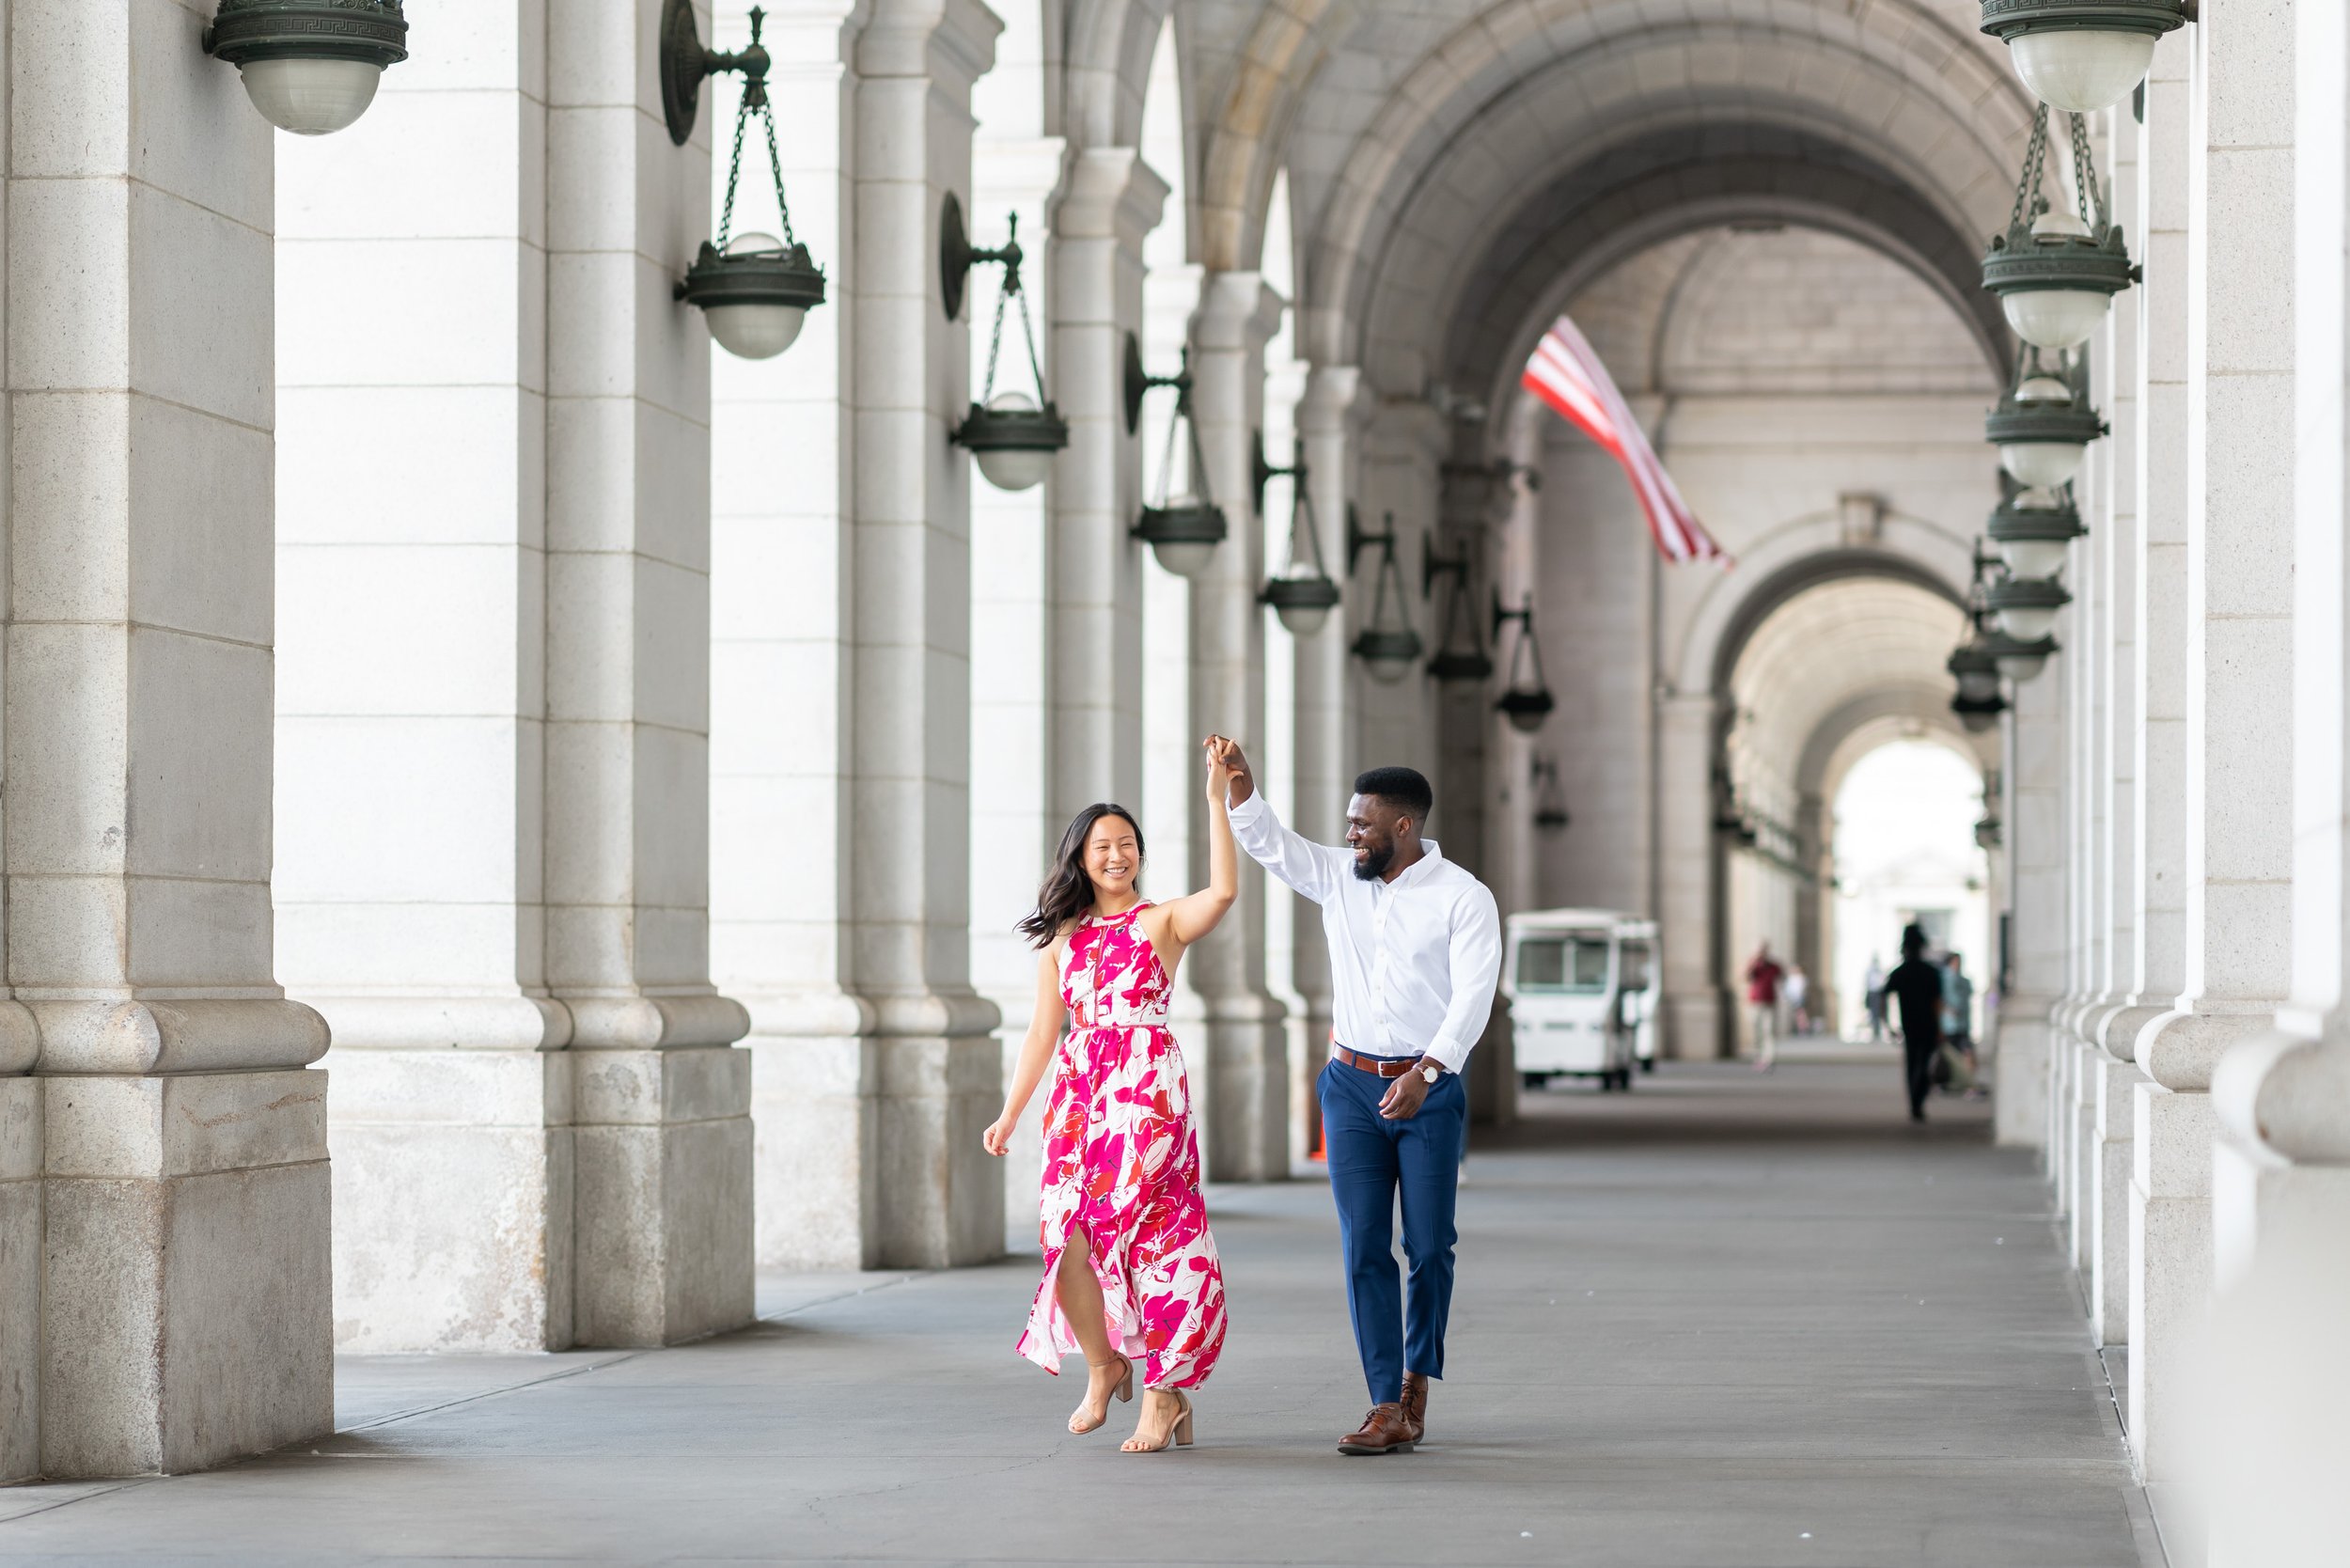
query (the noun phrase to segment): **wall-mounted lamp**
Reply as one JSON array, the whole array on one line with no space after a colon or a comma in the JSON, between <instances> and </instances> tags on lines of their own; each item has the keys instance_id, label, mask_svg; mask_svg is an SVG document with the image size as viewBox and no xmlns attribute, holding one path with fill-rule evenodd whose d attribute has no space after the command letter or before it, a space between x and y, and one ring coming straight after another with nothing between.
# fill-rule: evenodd
<instances>
[{"instance_id":1,"label":"wall-mounted lamp","mask_svg":"<svg viewBox=\"0 0 2350 1568\"><path fill-rule=\"evenodd\" d=\"M1481 644L1471 589L1471 555L1465 541L1451 557L1438 555L1426 536L1422 539L1422 568L1423 600L1431 597L1437 577L1450 579L1438 651L1429 661L1428 672L1441 682L1480 682L1490 678L1496 667Z\"/></svg>"},{"instance_id":2,"label":"wall-mounted lamp","mask_svg":"<svg viewBox=\"0 0 2350 1568\"><path fill-rule=\"evenodd\" d=\"M1260 602L1274 608L1282 625L1294 636L1309 636L1319 632L1342 596L1339 586L1328 574L1321 550L1302 442L1296 443L1291 466L1276 467L1267 463L1261 431L1256 437L1252 467L1256 509L1261 515L1266 486L1273 478L1285 477L1292 480L1292 517L1287 563L1280 573L1268 579L1259 596Z\"/></svg>"},{"instance_id":3,"label":"wall-mounted lamp","mask_svg":"<svg viewBox=\"0 0 2350 1568\"><path fill-rule=\"evenodd\" d=\"M825 302L825 279L791 229L766 79L771 58L760 40L765 11L750 9L751 43L732 55L708 50L700 41L689 0L667 0L661 23L659 67L667 129L674 144L684 145L697 121L700 83L713 73L740 72L745 81L736 123L727 191L716 238L703 243L695 261L673 290L673 298L701 309L714 341L739 358L764 359L781 353L797 339L807 310ZM731 234L745 131L754 114L764 122L782 237L758 232Z\"/></svg>"},{"instance_id":4,"label":"wall-mounted lamp","mask_svg":"<svg viewBox=\"0 0 2350 1568\"><path fill-rule=\"evenodd\" d=\"M1556 760L1537 756L1531 760L1531 777L1537 793L1532 819L1535 828L1547 834L1558 834L1570 825L1571 819L1563 800Z\"/></svg>"},{"instance_id":5,"label":"wall-mounted lamp","mask_svg":"<svg viewBox=\"0 0 2350 1568\"><path fill-rule=\"evenodd\" d=\"M1504 625L1515 621L1521 632L1511 661L1509 683L1494 706L1522 733L1531 734L1540 730L1556 703L1543 677L1532 620L1532 596L1529 590L1525 604L1517 610L1505 610L1496 590L1492 606L1493 635L1497 647Z\"/></svg>"},{"instance_id":6,"label":"wall-mounted lamp","mask_svg":"<svg viewBox=\"0 0 2350 1568\"><path fill-rule=\"evenodd\" d=\"M1170 386L1178 392L1174 415L1169 423L1152 502L1145 501L1131 535L1150 546L1162 569L1189 579L1205 571L1228 531L1226 518L1212 497L1190 401L1194 382L1188 371L1188 349L1184 349L1179 372L1173 377L1150 376L1142 367L1138 343L1130 332L1126 338L1125 390L1129 432L1137 427L1143 397L1152 389ZM1186 488L1178 490L1174 469L1180 446L1184 456Z\"/></svg>"},{"instance_id":7,"label":"wall-mounted lamp","mask_svg":"<svg viewBox=\"0 0 2350 1568\"><path fill-rule=\"evenodd\" d=\"M237 66L251 102L273 125L296 134L318 135L339 131L357 121L371 103L384 69L407 59L407 27L400 0L223 0L202 36L203 48L212 56Z\"/></svg>"},{"instance_id":8,"label":"wall-mounted lamp","mask_svg":"<svg viewBox=\"0 0 2350 1568\"><path fill-rule=\"evenodd\" d=\"M1376 544L1381 551L1371 619L1354 642L1352 651L1362 660L1373 681L1391 685L1402 682L1418 661L1424 649L1420 638L1408 623L1406 591L1395 550L1397 533L1392 513L1386 514L1385 531L1376 535L1364 531L1350 506L1348 523L1348 562L1351 575L1362 551ZM1387 615L1391 590L1395 608L1392 622Z\"/></svg>"},{"instance_id":9,"label":"wall-mounted lamp","mask_svg":"<svg viewBox=\"0 0 2350 1568\"><path fill-rule=\"evenodd\" d=\"M971 451L983 476L997 489L1018 492L1040 484L1050 472L1053 455L1068 446L1068 427L1047 394L1020 271L1024 254L1016 240L1017 214L1011 216L1007 245L992 249L974 248L968 241L958 198L949 192L943 202L940 226L942 298L950 321L959 315L968 274L975 264L1000 265L1004 270L988 352L987 369L981 392L949 439ZM1034 397L1015 390L995 391L1008 306L1016 300L1035 390Z\"/></svg>"}]
</instances>

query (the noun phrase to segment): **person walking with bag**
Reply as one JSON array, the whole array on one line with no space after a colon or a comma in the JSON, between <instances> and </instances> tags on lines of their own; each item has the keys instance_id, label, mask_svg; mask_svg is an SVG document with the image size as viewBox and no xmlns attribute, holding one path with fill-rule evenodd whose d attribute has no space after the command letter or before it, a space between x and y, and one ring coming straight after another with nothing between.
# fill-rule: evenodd
<instances>
[{"instance_id":1,"label":"person walking with bag","mask_svg":"<svg viewBox=\"0 0 2350 1568\"><path fill-rule=\"evenodd\" d=\"M1468 1115L1461 1071L1489 1020L1502 956L1501 921L1491 891L1420 835L1434 804L1426 777L1410 768L1376 767L1358 776L1347 810L1346 847L1317 845L1283 826L1262 796L1240 745L1218 735L1207 743L1229 774L1229 819L1239 846L1294 891L1321 905L1332 968L1335 1025L1330 1057L1317 1081L1331 1186L1339 1215L1351 1317L1372 1407L1359 1427L1339 1440L1340 1454L1409 1453L1425 1438L1429 1383L1443 1376L1446 1328L1454 1278L1455 1204ZM1400 1279L1392 1250L1393 1217L1400 1194L1408 1280Z\"/></svg>"}]
</instances>

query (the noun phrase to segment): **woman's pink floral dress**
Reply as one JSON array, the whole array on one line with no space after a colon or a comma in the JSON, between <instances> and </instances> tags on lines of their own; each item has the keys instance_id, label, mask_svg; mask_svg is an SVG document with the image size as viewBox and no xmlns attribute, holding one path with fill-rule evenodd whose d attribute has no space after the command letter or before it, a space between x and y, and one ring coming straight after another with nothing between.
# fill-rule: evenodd
<instances>
[{"instance_id":1,"label":"woman's pink floral dress","mask_svg":"<svg viewBox=\"0 0 2350 1568\"><path fill-rule=\"evenodd\" d=\"M1045 1122L1041 1231L1045 1270L1018 1348L1022 1355L1058 1374L1062 1356L1083 1354L1054 1290L1062 1249L1077 1227L1091 1240L1091 1263L1102 1287L1108 1335L1117 1351L1136 1362L1147 1388L1197 1388L1212 1372L1226 1333L1225 1286L1199 1190L1200 1165L1183 1057L1167 1025L1170 980L1138 921L1140 905L1109 920L1083 922L1071 933L1061 968L1061 992L1073 1021L1056 1054Z\"/></svg>"}]
</instances>

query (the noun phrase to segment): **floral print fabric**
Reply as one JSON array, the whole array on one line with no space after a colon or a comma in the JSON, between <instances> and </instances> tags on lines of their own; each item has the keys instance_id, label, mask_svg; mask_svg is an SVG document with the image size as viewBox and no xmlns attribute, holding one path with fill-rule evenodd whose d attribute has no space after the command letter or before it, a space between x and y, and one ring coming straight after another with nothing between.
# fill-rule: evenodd
<instances>
[{"instance_id":1,"label":"floral print fabric","mask_svg":"<svg viewBox=\"0 0 2350 1568\"><path fill-rule=\"evenodd\" d=\"M1113 1347L1136 1363L1148 1388L1195 1388L1206 1380L1218 1356L1227 1329L1223 1277L1199 1191L1200 1165L1183 1057L1167 1025L1170 980L1139 923L1139 905L1110 920L1084 922L1071 933L1061 966L1061 995L1073 1021L1056 1054L1045 1121L1041 1232L1045 1270L1017 1350L1026 1357L1057 1373L1063 1356L1083 1354L1056 1294L1056 1278L1063 1248L1079 1228L1090 1241L1090 1262L1102 1287L1107 1331Z\"/></svg>"}]
</instances>

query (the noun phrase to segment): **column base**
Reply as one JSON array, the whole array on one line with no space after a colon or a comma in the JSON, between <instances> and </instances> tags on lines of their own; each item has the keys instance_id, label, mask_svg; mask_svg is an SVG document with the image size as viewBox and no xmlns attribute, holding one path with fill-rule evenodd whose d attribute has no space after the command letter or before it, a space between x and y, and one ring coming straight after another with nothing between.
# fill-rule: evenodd
<instances>
[{"instance_id":1,"label":"column base","mask_svg":"<svg viewBox=\"0 0 2350 1568\"><path fill-rule=\"evenodd\" d=\"M41 1363L42 1152L41 1082L28 1077L0 1077L0 1484L38 1478L41 1470L39 1371Z\"/></svg>"},{"instance_id":2,"label":"column base","mask_svg":"<svg viewBox=\"0 0 2350 1568\"><path fill-rule=\"evenodd\" d=\"M1663 1053L1668 1060L1724 1060L1730 1056L1723 1025L1730 1015L1721 994L1711 987L1701 991L1668 993L1663 999Z\"/></svg>"},{"instance_id":3,"label":"column base","mask_svg":"<svg viewBox=\"0 0 2350 1568\"><path fill-rule=\"evenodd\" d=\"M731 1046L695 1046L662 1049L572 1049L576 1122L574 1342L598 1348L670 1345L749 1324L754 1315L752 1130L749 1054Z\"/></svg>"},{"instance_id":4,"label":"column base","mask_svg":"<svg viewBox=\"0 0 2350 1568\"><path fill-rule=\"evenodd\" d=\"M2049 1076L2051 1064L2046 1023L2025 1016L2008 1016L2003 1009L1991 1064L1994 1083L1994 1136L1998 1146L2047 1149L2046 1117L2050 1101Z\"/></svg>"},{"instance_id":5,"label":"column base","mask_svg":"<svg viewBox=\"0 0 2350 1568\"><path fill-rule=\"evenodd\" d=\"M880 1267L952 1268L988 1262L1004 1254L1006 1199L1004 1162L985 1153L981 1137L1002 1108L1002 1047L992 1033L951 1037L885 1037L872 1043L878 1060L877 1142L878 1152L877 1257Z\"/></svg>"},{"instance_id":6,"label":"column base","mask_svg":"<svg viewBox=\"0 0 2350 1568\"><path fill-rule=\"evenodd\" d=\"M752 1115L756 1132L756 1258L760 1267L799 1270L850 1271L880 1267L879 1106L880 1061L878 1043L870 1037L791 1038L754 1035L745 1043L752 1059Z\"/></svg>"},{"instance_id":7,"label":"column base","mask_svg":"<svg viewBox=\"0 0 2350 1568\"><path fill-rule=\"evenodd\" d=\"M2206 1317L2214 1276L2211 1178L2217 1122L2209 1094L2170 1090L2149 1080L2134 1085L2134 1137L2128 1242L2129 1444L2141 1480L2150 1485L2179 1481L2185 1477L2196 1418L2185 1379L2194 1341Z\"/></svg>"},{"instance_id":8,"label":"column base","mask_svg":"<svg viewBox=\"0 0 2350 1568\"><path fill-rule=\"evenodd\" d=\"M366 1049L342 1045L334 1054L335 1329L337 1347L347 1352L490 1353L559 1351L572 1343L574 1193L573 1053L559 1049Z\"/></svg>"},{"instance_id":9,"label":"column base","mask_svg":"<svg viewBox=\"0 0 2350 1568\"><path fill-rule=\"evenodd\" d=\"M1208 1180L1256 1183L1283 1180L1289 1176L1289 1051L1281 1007L1268 995L1210 999L1206 1028L1211 1082L1205 1097L1204 1157Z\"/></svg>"},{"instance_id":10,"label":"column base","mask_svg":"<svg viewBox=\"0 0 2350 1568\"><path fill-rule=\"evenodd\" d=\"M2136 1118L2135 1087L2149 1080L2133 1066L2098 1052L2090 1062L2095 1078L2094 1168L2096 1194L2092 1230L2089 1299L2092 1337L2100 1345L2114 1346L2127 1343L2130 1265L2130 1192Z\"/></svg>"},{"instance_id":11,"label":"column base","mask_svg":"<svg viewBox=\"0 0 2350 1568\"><path fill-rule=\"evenodd\" d=\"M55 1481L190 1471L332 1432L334 1418L325 1072L301 1069L164 1076L40 1077L44 1152L40 1387L41 1473Z\"/></svg>"}]
</instances>

